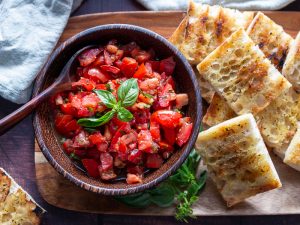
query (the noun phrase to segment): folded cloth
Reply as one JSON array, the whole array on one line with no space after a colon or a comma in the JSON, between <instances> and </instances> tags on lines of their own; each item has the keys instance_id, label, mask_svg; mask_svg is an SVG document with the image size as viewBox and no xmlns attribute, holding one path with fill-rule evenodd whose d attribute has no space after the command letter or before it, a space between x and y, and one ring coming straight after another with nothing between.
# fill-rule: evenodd
<instances>
[{"instance_id":1,"label":"folded cloth","mask_svg":"<svg viewBox=\"0 0 300 225\"><path fill-rule=\"evenodd\" d=\"M0 0L0 95L3 97L16 103L23 103L29 100L31 93L33 81L47 59L57 42L68 20L73 6L73 10L80 5L81 0L66 0Z\"/></svg>"},{"instance_id":2,"label":"folded cloth","mask_svg":"<svg viewBox=\"0 0 300 225\"><path fill-rule=\"evenodd\" d=\"M212 5L221 5L224 7L233 8L243 10L277 10L282 8L296 0L193 0L196 2ZM188 4L188 0L136 0L150 10L158 11L169 10L185 10Z\"/></svg>"}]
</instances>

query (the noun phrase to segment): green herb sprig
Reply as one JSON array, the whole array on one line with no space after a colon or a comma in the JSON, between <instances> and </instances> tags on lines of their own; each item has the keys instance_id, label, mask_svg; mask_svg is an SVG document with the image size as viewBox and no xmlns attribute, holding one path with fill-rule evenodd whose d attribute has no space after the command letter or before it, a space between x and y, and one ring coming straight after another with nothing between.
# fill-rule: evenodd
<instances>
[{"instance_id":1,"label":"green herb sprig","mask_svg":"<svg viewBox=\"0 0 300 225\"><path fill-rule=\"evenodd\" d=\"M202 172L200 176L196 178L197 168L201 159L201 158L195 150L193 150L187 159L174 175L170 176L167 181L164 182L157 187L143 192L128 196L117 197L116 199L132 207L140 208L144 208L152 204L156 205L160 207L168 207L175 203L176 205L176 212L175 219L186 222L188 218L194 218L193 213L192 206L198 199L198 194L200 190L204 187L206 180L206 171Z\"/></svg>"},{"instance_id":2,"label":"green herb sprig","mask_svg":"<svg viewBox=\"0 0 300 225\"><path fill-rule=\"evenodd\" d=\"M131 106L136 102L139 92L138 84L136 78L132 78L123 82L118 89L117 93L118 97L118 102L114 95L110 91L104 90L93 90L97 95L105 106L110 109L111 109L99 118L82 118L77 121L78 124L85 127L97 127L109 122L116 114L118 119L127 122L131 121L134 118L130 111L125 108Z\"/></svg>"}]
</instances>

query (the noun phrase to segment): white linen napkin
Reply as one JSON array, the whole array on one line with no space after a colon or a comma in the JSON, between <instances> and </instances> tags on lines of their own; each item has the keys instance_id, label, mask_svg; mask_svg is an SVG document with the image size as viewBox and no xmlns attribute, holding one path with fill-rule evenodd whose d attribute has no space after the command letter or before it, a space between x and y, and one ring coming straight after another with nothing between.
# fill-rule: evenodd
<instances>
[{"instance_id":1,"label":"white linen napkin","mask_svg":"<svg viewBox=\"0 0 300 225\"><path fill-rule=\"evenodd\" d=\"M282 8L286 6L296 0L193 0L196 2L212 5L221 5L225 7L238 9L243 10L277 10ZM158 11L169 10L184 10L187 8L188 0L136 0L150 10Z\"/></svg>"},{"instance_id":2,"label":"white linen napkin","mask_svg":"<svg viewBox=\"0 0 300 225\"><path fill-rule=\"evenodd\" d=\"M74 0L0 0L0 95L5 98L16 103L24 103L29 100L32 88L32 83L38 73L56 44L67 22L72 10L79 6L82 0Z\"/></svg>"}]
</instances>

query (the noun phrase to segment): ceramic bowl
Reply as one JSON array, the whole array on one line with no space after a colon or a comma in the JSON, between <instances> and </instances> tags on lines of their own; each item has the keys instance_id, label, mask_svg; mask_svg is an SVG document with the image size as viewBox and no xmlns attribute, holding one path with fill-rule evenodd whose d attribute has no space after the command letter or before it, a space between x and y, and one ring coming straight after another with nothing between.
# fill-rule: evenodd
<instances>
[{"instance_id":1,"label":"ceramic bowl","mask_svg":"<svg viewBox=\"0 0 300 225\"><path fill-rule=\"evenodd\" d=\"M152 187L158 184L169 177L172 173L176 171L185 160L193 148L195 142L198 134L202 116L202 105L198 83L191 67L183 55L167 40L158 34L146 29L132 25L118 24L98 26L81 32L70 38L59 46L52 54L36 80L34 87L33 96L35 96L50 84L60 72L66 63L73 54L80 49L88 45L95 44L104 44L112 39L116 39L121 43L125 44L134 41L143 48L148 49L152 46L159 58L165 58L173 55L176 65L175 72L173 76L177 86L177 93L187 93L189 97L189 104L186 111L187 115L191 117L194 125L190 140L181 148L176 150L174 154L158 169L146 175L141 184L128 185L123 181L110 183L91 178L85 173L76 167L62 149L59 136L56 132L54 126L51 109L48 102L41 104L35 112L33 122L36 138L42 152L52 166L66 178L75 184L89 191L105 195L125 195L142 191Z\"/></svg>"}]
</instances>

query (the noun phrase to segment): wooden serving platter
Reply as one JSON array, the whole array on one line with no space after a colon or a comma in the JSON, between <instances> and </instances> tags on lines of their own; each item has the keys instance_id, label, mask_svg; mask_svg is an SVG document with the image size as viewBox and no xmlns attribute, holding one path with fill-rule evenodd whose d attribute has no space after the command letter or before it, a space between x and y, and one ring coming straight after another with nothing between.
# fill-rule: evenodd
<instances>
[{"instance_id":1,"label":"wooden serving platter","mask_svg":"<svg viewBox=\"0 0 300 225\"><path fill-rule=\"evenodd\" d=\"M44 199L50 204L65 209L77 211L107 214L151 215L162 216L174 215L174 207L166 208L150 207L146 209L137 209L131 208L115 200L111 197L103 196L86 191L76 186L57 173L44 157L36 142L35 144L35 159L37 184L40 192ZM228 209L209 178L205 187L199 198L198 202L194 206L194 215L267 215L290 214L300 214L300 173L288 167L277 157L273 156L272 158L283 184L283 188L258 195L232 208ZM119 23L134 24L154 31L168 38L175 29L185 14L181 12L129 12L127 13L111 13L93 14L75 17L71 18L58 44L77 33L91 27L104 24ZM266 12L266 14L279 24L283 26L288 33L295 36L300 29L300 12Z\"/></svg>"}]
</instances>

